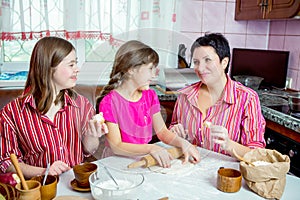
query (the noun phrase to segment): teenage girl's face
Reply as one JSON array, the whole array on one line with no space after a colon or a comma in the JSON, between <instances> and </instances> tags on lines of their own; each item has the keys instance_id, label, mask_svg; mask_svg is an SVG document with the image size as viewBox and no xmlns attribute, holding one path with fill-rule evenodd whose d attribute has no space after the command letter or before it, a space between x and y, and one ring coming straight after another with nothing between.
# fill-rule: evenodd
<instances>
[{"instance_id":1,"label":"teenage girl's face","mask_svg":"<svg viewBox=\"0 0 300 200\"><path fill-rule=\"evenodd\" d=\"M134 73L133 78L134 82L137 84L137 88L140 90L145 90L149 89L150 84L152 79L156 77L158 73L158 69L157 66L154 66L153 63L148 63L150 64L143 64L140 68L136 69L136 73Z\"/></svg>"},{"instance_id":2,"label":"teenage girl's face","mask_svg":"<svg viewBox=\"0 0 300 200\"><path fill-rule=\"evenodd\" d=\"M76 84L77 79L77 75L79 71L79 69L77 65L77 60L76 53L74 50L69 53L55 69L55 71L53 74L53 83L55 86L57 91L59 91L63 89L66 89L74 87Z\"/></svg>"},{"instance_id":3,"label":"teenage girl's face","mask_svg":"<svg viewBox=\"0 0 300 200\"><path fill-rule=\"evenodd\" d=\"M216 53L214 48L209 46L202 46L197 48L196 48L193 53L193 57L192 59L194 67L195 72L199 78L204 84L209 85L217 82L221 80L225 76L225 69L227 65L227 58L225 58L221 61Z\"/></svg>"}]
</instances>

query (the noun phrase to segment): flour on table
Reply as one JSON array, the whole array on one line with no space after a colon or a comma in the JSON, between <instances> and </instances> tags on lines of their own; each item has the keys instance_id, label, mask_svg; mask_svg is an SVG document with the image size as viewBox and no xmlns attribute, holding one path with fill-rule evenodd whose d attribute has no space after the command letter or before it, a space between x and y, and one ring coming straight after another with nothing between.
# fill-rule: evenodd
<instances>
[{"instance_id":1,"label":"flour on table","mask_svg":"<svg viewBox=\"0 0 300 200\"><path fill-rule=\"evenodd\" d=\"M188 173L192 172L192 170L195 166L195 164L188 162L184 164L182 164L182 160L178 159L173 159L171 162L171 167L169 168L165 168L158 166L153 166L149 167L150 170L154 172L165 174L182 175L184 175Z\"/></svg>"}]
</instances>

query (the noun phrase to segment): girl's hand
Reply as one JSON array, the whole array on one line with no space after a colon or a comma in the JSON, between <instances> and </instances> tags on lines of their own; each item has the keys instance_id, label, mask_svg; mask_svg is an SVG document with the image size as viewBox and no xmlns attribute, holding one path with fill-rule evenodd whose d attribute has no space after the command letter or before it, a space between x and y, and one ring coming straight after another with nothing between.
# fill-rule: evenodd
<instances>
[{"instance_id":1,"label":"girl's hand","mask_svg":"<svg viewBox=\"0 0 300 200\"><path fill-rule=\"evenodd\" d=\"M228 135L228 131L225 127L217 125L211 125L210 130L211 138L213 142L219 144L223 150L227 151L229 148L229 144L230 140Z\"/></svg>"},{"instance_id":2,"label":"girl's hand","mask_svg":"<svg viewBox=\"0 0 300 200\"><path fill-rule=\"evenodd\" d=\"M50 166L49 173L51 175L58 175L62 174L62 173L67 171L71 169L67 164L61 161L56 161Z\"/></svg>"},{"instance_id":3,"label":"girl's hand","mask_svg":"<svg viewBox=\"0 0 300 200\"><path fill-rule=\"evenodd\" d=\"M196 146L194 145L193 145L186 140L183 140L182 145L182 150L185 157L184 162L183 160L183 164L189 162L191 162L195 164L199 162L200 162L200 154Z\"/></svg>"},{"instance_id":4,"label":"girl's hand","mask_svg":"<svg viewBox=\"0 0 300 200\"><path fill-rule=\"evenodd\" d=\"M103 117L102 113L95 115L90 121L89 119L89 124L88 129L86 135L87 136L97 137L101 137L103 135L108 133L108 128L106 124L104 123L105 121Z\"/></svg>"},{"instance_id":5,"label":"girl's hand","mask_svg":"<svg viewBox=\"0 0 300 200\"><path fill-rule=\"evenodd\" d=\"M165 148L155 145L154 144L150 152L150 153L156 160L161 167L168 168L171 166L171 161L173 158Z\"/></svg>"},{"instance_id":6,"label":"girl's hand","mask_svg":"<svg viewBox=\"0 0 300 200\"><path fill-rule=\"evenodd\" d=\"M171 129L170 130L170 131L183 138L187 138L188 134L187 133L184 129L183 125L179 123L174 125L173 125Z\"/></svg>"}]
</instances>

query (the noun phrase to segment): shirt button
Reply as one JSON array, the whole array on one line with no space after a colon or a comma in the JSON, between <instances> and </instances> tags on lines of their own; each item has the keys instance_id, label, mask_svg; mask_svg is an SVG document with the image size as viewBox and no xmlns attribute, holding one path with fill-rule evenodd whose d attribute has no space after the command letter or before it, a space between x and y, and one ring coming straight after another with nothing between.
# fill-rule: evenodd
<instances>
[{"instance_id":1,"label":"shirt button","mask_svg":"<svg viewBox=\"0 0 300 200\"><path fill-rule=\"evenodd\" d=\"M59 147L60 150L63 150L63 147Z\"/></svg>"}]
</instances>

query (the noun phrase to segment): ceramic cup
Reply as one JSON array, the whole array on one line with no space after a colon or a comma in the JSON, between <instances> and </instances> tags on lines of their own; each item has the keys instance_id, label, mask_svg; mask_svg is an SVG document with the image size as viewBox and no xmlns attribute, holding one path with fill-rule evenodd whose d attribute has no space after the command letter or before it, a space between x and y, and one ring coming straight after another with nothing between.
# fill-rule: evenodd
<instances>
[{"instance_id":1,"label":"ceramic cup","mask_svg":"<svg viewBox=\"0 0 300 200\"><path fill-rule=\"evenodd\" d=\"M57 191L57 181L58 183L57 177L52 175L48 175L46 180L45 185L43 185L44 175L40 176L37 176L32 178L31 180L35 180L39 182L40 182L41 186L40 190L41 194L41 199L44 200L49 200L53 199L56 195Z\"/></svg>"},{"instance_id":2,"label":"ceramic cup","mask_svg":"<svg viewBox=\"0 0 300 200\"><path fill-rule=\"evenodd\" d=\"M97 170L97 165L93 163L87 162L73 166L73 170L78 187L84 188L88 188L90 187L89 180L89 176L94 172Z\"/></svg>"},{"instance_id":3,"label":"ceramic cup","mask_svg":"<svg viewBox=\"0 0 300 200\"><path fill-rule=\"evenodd\" d=\"M39 182L35 180L27 180L26 182L28 186L29 189L28 190L24 190L21 184L22 183L18 183L15 187L19 193L20 194L19 199L20 200L41 200L41 194L40 189L41 185L40 182Z\"/></svg>"},{"instance_id":4,"label":"ceramic cup","mask_svg":"<svg viewBox=\"0 0 300 200\"><path fill-rule=\"evenodd\" d=\"M222 191L225 192L231 193L236 192L240 190L242 181L242 177L240 171L233 169L229 168L225 168L221 167L220 169L219 167L217 178L217 188Z\"/></svg>"}]
</instances>

